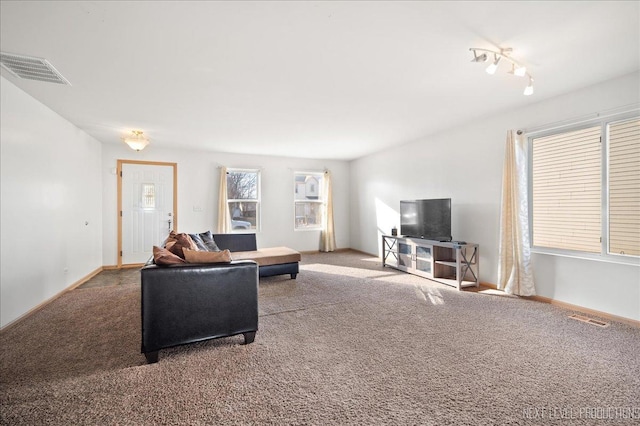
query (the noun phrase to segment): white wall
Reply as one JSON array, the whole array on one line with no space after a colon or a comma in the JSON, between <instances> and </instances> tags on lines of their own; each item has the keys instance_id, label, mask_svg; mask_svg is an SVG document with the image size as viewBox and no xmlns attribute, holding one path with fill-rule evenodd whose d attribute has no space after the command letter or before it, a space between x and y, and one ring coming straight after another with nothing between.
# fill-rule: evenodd
<instances>
[{"instance_id":1,"label":"white wall","mask_svg":"<svg viewBox=\"0 0 640 426\"><path fill-rule=\"evenodd\" d=\"M470 123L461 123L459 128L425 137L420 140L356 160L351 163L351 248L380 255L380 233L389 233L393 225L399 226L399 201L403 199L452 197L452 230L454 239L480 243L480 278L482 282L497 283L499 210L504 149L507 130L532 128L640 102L640 73L635 73L559 97ZM563 257L535 254L533 258L536 286L538 295L640 321L640 267Z\"/></svg>"},{"instance_id":2,"label":"white wall","mask_svg":"<svg viewBox=\"0 0 640 426\"><path fill-rule=\"evenodd\" d=\"M320 231L294 231L293 190L293 171L322 171L326 168L330 170L333 178L336 243L338 248L348 248L350 235L349 226L349 163L344 161L303 159L280 157L258 156L154 147L153 142L141 152L135 152L123 144L104 144L101 169L103 182L103 265L117 265L117 176L112 173L119 159L130 160L170 162L178 163L178 232L198 233L210 230L215 233L217 222L217 207L220 166L261 169L261 230L257 235L257 247L286 246L301 251L318 250ZM194 207L200 207L202 211L195 211Z\"/></svg>"},{"instance_id":3,"label":"white wall","mask_svg":"<svg viewBox=\"0 0 640 426\"><path fill-rule=\"evenodd\" d=\"M640 74L634 74L474 123L464 123L458 128L351 162L299 159L158 148L152 145L139 154L122 145L101 144L4 79L0 78L1 115L0 154L1 190L0 327L5 325L101 266L117 264L116 176L111 173L118 159L178 162L179 230L189 232L213 231L217 222L218 166L262 168L262 230L258 235L258 246L286 245L302 251L318 249L319 231L293 231L292 183L294 170L311 171L331 170L334 177L335 224L339 249L349 247L379 255L379 235L398 225L398 208L400 199L448 197L453 199L453 238L481 243L481 281L497 283L497 250L500 189L506 129L529 128L640 102ZM640 267L536 254L534 264L538 295L633 319L640 320Z\"/></svg>"},{"instance_id":4,"label":"white wall","mask_svg":"<svg viewBox=\"0 0 640 426\"><path fill-rule=\"evenodd\" d=\"M100 143L77 128L4 78L0 76L0 115L1 201L0 326L5 325L102 266L102 225L100 157L101 147Z\"/></svg>"}]
</instances>

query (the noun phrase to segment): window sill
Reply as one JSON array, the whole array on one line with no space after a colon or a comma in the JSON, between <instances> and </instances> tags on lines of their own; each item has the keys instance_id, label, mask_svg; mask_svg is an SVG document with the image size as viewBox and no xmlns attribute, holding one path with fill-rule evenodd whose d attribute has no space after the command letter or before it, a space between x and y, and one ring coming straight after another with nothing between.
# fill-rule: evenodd
<instances>
[{"instance_id":1,"label":"window sill","mask_svg":"<svg viewBox=\"0 0 640 426\"><path fill-rule=\"evenodd\" d=\"M624 256L608 255L584 253L580 252L575 252L564 250L558 250L543 248L531 248L531 253L536 254L547 255L594 261L627 265L636 266L640 266L640 258L629 256Z\"/></svg>"}]
</instances>

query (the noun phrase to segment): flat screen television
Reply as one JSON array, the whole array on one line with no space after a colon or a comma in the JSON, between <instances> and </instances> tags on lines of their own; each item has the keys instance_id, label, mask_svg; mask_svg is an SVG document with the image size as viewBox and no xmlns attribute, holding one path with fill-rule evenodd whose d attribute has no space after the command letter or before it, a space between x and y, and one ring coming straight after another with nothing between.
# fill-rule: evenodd
<instances>
[{"instance_id":1,"label":"flat screen television","mask_svg":"<svg viewBox=\"0 0 640 426\"><path fill-rule=\"evenodd\" d=\"M400 234L406 236L438 241L452 241L451 224L451 198L444 199L403 200L400 202L401 224Z\"/></svg>"}]
</instances>

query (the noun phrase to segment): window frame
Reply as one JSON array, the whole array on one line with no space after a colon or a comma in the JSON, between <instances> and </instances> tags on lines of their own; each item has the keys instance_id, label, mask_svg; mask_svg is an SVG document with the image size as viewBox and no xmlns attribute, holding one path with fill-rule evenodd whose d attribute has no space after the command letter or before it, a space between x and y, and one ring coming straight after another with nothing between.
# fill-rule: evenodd
<instances>
[{"instance_id":1,"label":"window frame","mask_svg":"<svg viewBox=\"0 0 640 426\"><path fill-rule=\"evenodd\" d=\"M233 225L231 225L230 233L257 233L261 232L261 169L245 168L227 168L227 175L231 173L256 173L257 177L256 188L256 199L233 199L227 198L227 208L230 212L230 203L243 202L256 202L256 220L255 229L233 229ZM228 179L227 181L227 196L228 194ZM233 219L229 212L231 222Z\"/></svg>"},{"instance_id":2,"label":"window frame","mask_svg":"<svg viewBox=\"0 0 640 426\"><path fill-rule=\"evenodd\" d=\"M609 206L610 194L609 187L610 183L609 174L609 125L640 118L640 111L634 111L622 112L558 126L550 127L526 133L527 143L527 177L529 234L530 248L532 253L560 256L632 265L640 265L640 256L618 254L609 252ZM599 254L575 250L544 247L534 245L533 212L533 140L544 137L568 132L581 130L599 125L601 138L600 157L601 188L600 193L600 215L601 237Z\"/></svg>"},{"instance_id":3,"label":"window frame","mask_svg":"<svg viewBox=\"0 0 640 426\"><path fill-rule=\"evenodd\" d=\"M316 171L294 171L293 174L293 227L294 231L299 231L303 232L310 231L322 231L324 227L324 218L326 214L326 195L324 189L324 185L325 173ZM300 203L310 203L319 204L321 209L321 215L320 222L317 226L309 227L297 227L296 205ZM311 176L320 177L319 186L318 190L321 196L318 197L318 200L300 200L296 199L296 191L297 187L296 180L297 176Z\"/></svg>"}]
</instances>

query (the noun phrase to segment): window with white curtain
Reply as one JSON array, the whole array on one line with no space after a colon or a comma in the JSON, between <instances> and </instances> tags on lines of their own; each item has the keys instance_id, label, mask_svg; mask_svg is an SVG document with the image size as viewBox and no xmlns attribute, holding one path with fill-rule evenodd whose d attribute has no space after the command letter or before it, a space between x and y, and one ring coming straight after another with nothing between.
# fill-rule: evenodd
<instances>
[{"instance_id":1,"label":"window with white curtain","mask_svg":"<svg viewBox=\"0 0 640 426\"><path fill-rule=\"evenodd\" d=\"M317 230L322 229L324 209L326 200L323 192L324 182L324 173L294 172L294 230Z\"/></svg>"},{"instance_id":2,"label":"window with white curtain","mask_svg":"<svg viewBox=\"0 0 640 426\"><path fill-rule=\"evenodd\" d=\"M256 232L260 230L260 170L254 169L233 169L229 168L227 171L227 202L230 214L232 231L239 232L251 231Z\"/></svg>"},{"instance_id":3,"label":"window with white curtain","mask_svg":"<svg viewBox=\"0 0 640 426\"><path fill-rule=\"evenodd\" d=\"M591 121L582 125L560 131L538 132L529 138L530 158L530 207L532 246L539 250L560 253L579 253L594 257L639 259L640 255L640 118L625 116Z\"/></svg>"}]
</instances>

